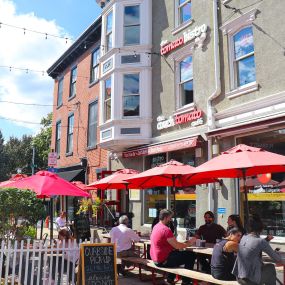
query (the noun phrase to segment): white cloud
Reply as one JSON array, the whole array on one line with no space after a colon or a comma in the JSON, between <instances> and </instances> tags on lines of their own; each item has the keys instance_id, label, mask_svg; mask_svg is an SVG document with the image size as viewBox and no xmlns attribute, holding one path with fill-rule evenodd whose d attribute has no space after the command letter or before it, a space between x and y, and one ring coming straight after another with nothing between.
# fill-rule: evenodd
<instances>
[{"instance_id":1,"label":"white cloud","mask_svg":"<svg viewBox=\"0 0 285 285\"><path fill-rule=\"evenodd\" d=\"M45 35L36 34L26 31L24 36L24 29L16 29L5 25L1 25L0 32L0 66L8 66L24 68L28 68L34 70L46 71L62 54L67 48L70 43L66 44L65 40L51 37L45 39ZM30 103L37 104L53 104L53 80L47 74L37 73L30 71L23 71L6 68L0 68L0 100ZM16 6L12 0L0 0L0 22L28 29L70 38L61 27L58 26L55 21L50 21L35 16L33 12L26 14L22 14L16 13ZM23 121L39 122L42 117L52 110L52 107L34 107L4 103L0 103L0 116ZM30 128L36 133L40 126L20 123L15 123ZM6 123L1 120L1 124Z\"/></svg>"}]
</instances>

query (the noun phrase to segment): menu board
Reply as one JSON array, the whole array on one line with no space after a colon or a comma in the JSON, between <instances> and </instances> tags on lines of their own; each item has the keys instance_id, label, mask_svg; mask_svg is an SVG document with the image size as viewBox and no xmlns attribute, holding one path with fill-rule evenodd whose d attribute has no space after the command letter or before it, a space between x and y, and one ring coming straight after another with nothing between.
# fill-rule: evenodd
<instances>
[{"instance_id":1,"label":"menu board","mask_svg":"<svg viewBox=\"0 0 285 285\"><path fill-rule=\"evenodd\" d=\"M80 275L81 284L88 285L94 285L92 284L101 285L117 285L118 283L117 279L116 258L116 248L114 244L110 243L99 243L95 244L80 244L80 268L81 270Z\"/></svg>"},{"instance_id":2,"label":"menu board","mask_svg":"<svg viewBox=\"0 0 285 285\"><path fill-rule=\"evenodd\" d=\"M88 240L90 240L91 235L90 228L90 223L88 217L84 215L76 215L74 220L75 232L75 236L78 242L79 242L80 238L83 241L87 239Z\"/></svg>"}]
</instances>

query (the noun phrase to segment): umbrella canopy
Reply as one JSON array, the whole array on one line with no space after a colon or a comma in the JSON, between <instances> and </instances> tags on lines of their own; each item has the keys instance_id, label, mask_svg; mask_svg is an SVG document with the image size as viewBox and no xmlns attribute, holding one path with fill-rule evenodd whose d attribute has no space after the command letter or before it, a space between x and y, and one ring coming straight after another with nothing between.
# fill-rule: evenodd
<instances>
[{"instance_id":1,"label":"umbrella canopy","mask_svg":"<svg viewBox=\"0 0 285 285\"><path fill-rule=\"evenodd\" d=\"M110 189L120 189L135 188L137 187L133 187L132 183L126 181L126 179L127 179L139 173L138 171L131 169L124 169L117 171L114 173L95 182L88 185L87 188L91 189L95 187L103 190Z\"/></svg>"},{"instance_id":2,"label":"umbrella canopy","mask_svg":"<svg viewBox=\"0 0 285 285\"><path fill-rule=\"evenodd\" d=\"M203 178L202 175L196 176L196 177L185 182L181 179L185 175L193 172L195 168L189 165L184 164L174 160L170 160L169 162L160 165L133 176L125 180L137 187L135 188L150 188L164 186L182 187L186 187L192 185L207 183L216 181L215 179L209 178Z\"/></svg>"},{"instance_id":3,"label":"umbrella canopy","mask_svg":"<svg viewBox=\"0 0 285 285\"><path fill-rule=\"evenodd\" d=\"M278 182L274 180L272 180L272 179L265 183L263 183L256 177L247 177L246 180L246 186L250 188L262 185L271 185L273 186L278 185Z\"/></svg>"},{"instance_id":4,"label":"umbrella canopy","mask_svg":"<svg viewBox=\"0 0 285 285\"><path fill-rule=\"evenodd\" d=\"M199 166L191 173L185 176L185 180L191 180L197 175L203 174L204 177L221 178L243 178L245 184L247 176L252 176L272 172L285 172L285 156L266 151L260 148L251 147L243 144L240 144L224 152L220 155L210 160ZM246 224L248 221L249 214L248 209L247 191L245 191L245 196Z\"/></svg>"},{"instance_id":5,"label":"umbrella canopy","mask_svg":"<svg viewBox=\"0 0 285 285\"><path fill-rule=\"evenodd\" d=\"M94 190L96 189L95 187L91 188L87 188L89 187L81 181L71 181L71 183L79 188L84 191Z\"/></svg>"},{"instance_id":6,"label":"umbrella canopy","mask_svg":"<svg viewBox=\"0 0 285 285\"><path fill-rule=\"evenodd\" d=\"M280 182L278 186L280 187L284 187L285 185L285 180L281 182Z\"/></svg>"},{"instance_id":7,"label":"umbrella canopy","mask_svg":"<svg viewBox=\"0 0 285 285\"><path fill-rule=\"evenodd\" d=\"M17 181L12 181L4 186L0 186L2 188L11 188L11 187L23 189L28 189L32 190L36 193L38 197L44 197L48 196L48 197L57 195L68 196L74 196L89 197L90 195L76 186L69 182L61 178L57 174L46 171L39 171L34 175L21 179Z\"/></svg>"},{"instance_id":8,"label":"umbrella canopy","mask_svg":"<svg viewBox=\"0 0 285 285\"><path fill-rule=\"evenodd\" d=\"M17 181L27 177L27 175L26 174L22 174L21 173L13 175L10 179L6 181L0 182L0 187L8 184L12 182L10 181Z\"/></svg>"}]
</instances>

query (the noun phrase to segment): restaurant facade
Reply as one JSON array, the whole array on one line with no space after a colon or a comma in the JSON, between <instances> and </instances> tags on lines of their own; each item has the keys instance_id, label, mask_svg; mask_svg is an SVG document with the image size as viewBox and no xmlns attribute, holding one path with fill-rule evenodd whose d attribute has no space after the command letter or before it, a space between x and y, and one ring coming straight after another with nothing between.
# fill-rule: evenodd
<instances>
[{"instance_id":1,"label":"restaurant facade","mask_svg":"<svg viewBox=\"0 0 285 285\"><path fill-rule=\"evenodd\" d=\"M100 80L101 115L99 120L100 138L100 146L109 151L111 170L130 168L143 171L173 159L196 167L222 151L241 143L261 148L284 155L285 83L282 77L284 66L284 33L279 33L285 23L281 14L285 7L283 1L263 1L254 3L250 1L238 0L210 1L206 0L154 1L147 0L129 1L96 1L103 6L102 15L102 42L103 50L100 62L104 73ZM183 232L185 228L194 228L203 223L203 213L207 210L214 211L217 221L226 227L227 216L234 213L243 214L243 186L238 179L223 179L223 184L201 185L178 190L176 197L179 230ZM265 222L268 232L280 237L285 236L284 222L285 218L285 194L278 184L285 179L284 174L271 174L271 180L279 182L274 186L265 184L264 175L256 178L257 183L249 189L249 203L251 212L260 213ZM142 190L134 189L130 191L131 209L135 216L133 223L135 228L149 230L152 221L159 209L172 206L173 196L168 188L157 188Z\"/></svg>"}]
</instances>

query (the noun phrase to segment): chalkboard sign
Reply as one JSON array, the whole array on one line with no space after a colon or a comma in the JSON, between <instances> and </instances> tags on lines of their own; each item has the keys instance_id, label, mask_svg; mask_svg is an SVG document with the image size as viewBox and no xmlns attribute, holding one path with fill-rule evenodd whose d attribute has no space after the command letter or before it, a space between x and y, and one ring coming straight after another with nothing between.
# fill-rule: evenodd
<instances>
[{"instance_id":1,"label":"chalkboard sign","mask_svg":"<svg viewBox=\"0 0 285 285\"><path fill-rule=\"evenodd\" d=\"M82 281L82 285L117 285L118 283L117 279L116 256L116 248L114 244L110 243L100 243L96 244L80 244L80 264L81 274L80 280Z\"/></svg>"},{"instance_id":2,"label":"chalkboard sign","mask_svg":"<svg viewBox=\"0 0 285 285\"><path fill-rule=\"evenodd\" d=\"M90 240L91 235L90 228L90 223L88 217L84 215L76 215L75 218L74 222L75 232L75 236L78 242L80 239L84 241L85 239Z\"/></svg>"}]
</instances>

